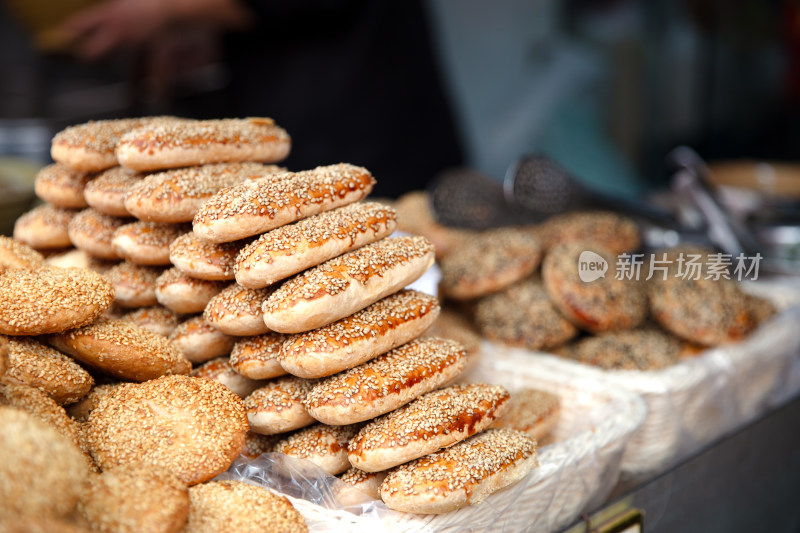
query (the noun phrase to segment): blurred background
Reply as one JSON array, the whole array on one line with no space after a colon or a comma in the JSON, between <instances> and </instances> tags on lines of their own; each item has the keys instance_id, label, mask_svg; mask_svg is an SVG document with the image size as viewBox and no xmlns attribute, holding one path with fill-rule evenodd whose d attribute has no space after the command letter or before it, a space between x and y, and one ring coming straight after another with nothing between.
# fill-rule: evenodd
<instances>
[{"instance_id":1,"label":"blurred background","mask_svg":"<svg viewBox=\"0 0 800 533\"><path fill-rule=\"evenodd\" d=\"M387 71L403 54L430 54L431 67L419 76L440 76L445 100L415 116L420 132L431 109L447 106L451 113L459 149L408 180L386 194L396 195L425 183L440 166L460 164L500 181L511 162L525 153L547 153L582 181L611 191L641 193L666 187L669 171L663 159L675 145L688 144L707 160L742 159L793 161L800 155L800 1L780 1L552 0L430 0L421 4L425 20L416 33L393 35L397 57L386 58ZM0 153L4 158L5 188L10 190L25 165L11 155L39 165L49 162L49 141L53 134L68 125L94 119L160 114L207 118L253 114L273 116L293 134L292 124L280 120L283 102L277 96L249 109L246 92L236 92L237 68L226 55L227 45L244 31L270 31L283 43L297 35L289 25L253 26L247 22L215 25L206 20L143 33L139 43L132 40L106 53L89 52L64 36L64 22L96 3L91 0L0 0ZM308 85L314 73L278 71L276 77L252 62L250 93L280 85L286 98ZM372 133L364 143L402 144L408 153L444 151L434 135L428 139L399 129L394 136ZM400 104L397 100L383 100L362 114L380 113ZM276 14L259 12L258 2L251 2L246 15L276 21ZM415 101L413 74L404 74L405 100ZM322 23L341 24L348 12L323 14ZM368 2L343 2L351 13ZM325 72L329 80L356 72ZM409 49L428 36L430 47ZM338 120L317 112L318 123ZM309 32L320 32L321 23L309 25ZM299 2L315 8L326 2ZM304 146L298 142L293 149L302 153Z\"/></svg>"}]
</instances>

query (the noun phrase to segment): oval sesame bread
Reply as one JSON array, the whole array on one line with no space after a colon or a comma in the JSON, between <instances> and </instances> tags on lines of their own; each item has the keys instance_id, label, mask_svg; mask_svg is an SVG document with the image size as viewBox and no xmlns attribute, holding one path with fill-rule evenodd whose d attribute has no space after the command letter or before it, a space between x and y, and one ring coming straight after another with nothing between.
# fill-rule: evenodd
<instances>
[{"instance_id":1,"label":"oval sesame bread","mask_svg":"<svg viewBox=\"0 0 800 533\"><path fill-rule=\"evenodd\" d=\"M138 381L151 380L167 374L187 374L191 368L190 364L177 348L162 336L139 327L127 320L100 318L89 325L59 334L51 335L47 340L50 345L84 363L116 377Z\"/></svg>"},{"instance_id":2,"label":"oval sesame bread","mask_svg":"<svg viewBox=\"0 0 800 533\"><path fill-rule=\"evenodd\" d=\"M85 251L91 255L103 259L116 260L123 259L111 243L116 230L132 221L130 218L122 218L103 214L91 208L86 208L77 214L69 223L68 228L69 237L73 245L77 248Z\"/></svg>"},{"instance_id":3,"label":"oval sesame bread","mask_svg":"<svg viewBox=\"0 0 800 533\"><path fill-rule=\"evenodd\" d=\"M95 175L76 171L64 165L56 163L44 167L37 173L34 185L35 194L44 201L57 207L77 209L88 205L84 197L84 190L87 184Z\"/></svg>"},{"instance_id":4,"label":"oval sesame bread","mask_svg":"<svg viewBox=\"0 0 800 533\"><path fill-rule=\"evenodd\" d=\"M274 162L282 160L289 154L291 143L290 136L271 119L254 117L242 119L197 120L174 122L162 122L143 126L122 136L116 148L116 156L120 165L138 171L150 171L225 162L251 161Z\"/></svg>"},{"instance_id":5,"label":"oval sesame bread","mask_svg":"<svg viewBox=\"0 0 800 533\"><path fill-rule=\"evenodd\" d=\"M542 256L540 243L531 233L519 228L499 228L476 233L471 238L462 240L441 261L442 278L440 284L440 288L443 294L450 298L460 300L472 299L498 291L534 272L539 265Z\"/></svg>"},{"instance_id":6,"label":"oval sesame bread","mask_svg":"<svg viewBox=\"0 0 800 533\"><path fill-rule=\"evenodd\" d=\"M226 387L211 380L184 376L167 376L147 382L122 387L101 398L89 417L87 434L90 451L98 465L104 470L117 465L143 463L167 468L186 484L191 485L208 480L226 470L241 451L247 430L247 421L241 399Z\"/></svg>"},{"instance_id":7,"label":"oval sesame bread","mask_svg":"<svg viewBox=\"0 0 800 533\"><path fill-rule=\"evenodd\" d=\"M21 410L0 405L0 427L4 428L0 433L0 473L0 502L1 516L9 518L19 515L45 518L70 517L74 511L84 484L90 474L85 457L74 443L34 416ZM23 527L12 531L30 531ZM59 528L46 531L65 531ZM0 528L6 530L0 523Z\"/></svg>"},{"instance_id":8,"label":"oval sesame bread","mask_svg":"<svg viewBox=\"0 0 800 533\"><path fill-rule=\"evenodd\" d=\"M396 226L396 218L393 208L375 202L357 203L315 215L300 221L277 228L262 235L252 243L244 247L237 257L234 269L237 282L245 287L256 288L264 287L347 252L386 237L393 232Z\"/></svg>"},{"instance_id":9,"label":"oval sesame bread","mask_svg":"<svg viewBox=\"0 0 800 533\"><path fill-rule=\"evenodd\" d=\"M208 361L193 369L190 375L213 380L226 386L236 394L243 398L247 396L256 389L264 385L263 381L252 380L238 374L232 367L228 357L220 357Z\"/></svg>"},{"instance_id":10,"label":"oval sesame bread","mask_svg":"<svg viewBox=\"0 0 800 533\"><path fill-rule=\"evenodd\" d=\"M135 173L122 167L116 166L102 172L89 182L84 189L84 196L87 204L99 212L104 214L121 217L128 217L133 216L125 206L124 199L127 191L137 184L143 179L144 175Z\"/></svg>"},{"instance_id":11,"label":"oval sesame bread","mask_svg":"<svg viewBox=\"0 0 800 533\"><path fill-rule=\"evenodd\" d=\"M380 417L367 424L351 441L349 447L349 460L354 467L371 472L384 470L426 455L453 444L485 429L501 416L508 406L509 394L503 387L483 384L470 384L447 387L424 395L407 405Z\"/></svg>"},{"instance_id":12,"label":"oval sesame bread","mask_svg":"<svg viewBox=\"0 0 800 533\"><path fill-rule=\"evenodd\" d=\"M178 314L168 308L158 305L148 307L144 307L128 312L120 318L131 321L142 328L167 337L171 334L180 322L180 318Z\"/></svg>"},{"instance_id":13,"label":"oval sesame bread","mask_svg":"<svg viewBox=\"0 0 800 533\"><path fill-rule=\"evenodd\" d=\"M541 445L542 440L547 437L559 420L560 412L560 400L557 395L541 390L530 388L526 388L521 390L512 392L510 396L509 407L503 415L494 423L491 427L505 427L527 433L535 439L537 443Z\"/></svg>"},{"instance_id":14,"label":"oval sesame bread","mask_svg":"<svg viewBox=\"0 0 800 533\"><path fill-rule=\"evenodd\" d=\"M537 233L545 249L561 244L579 242L591 243L604 248L615 254L637 250L642 242L637 224L632 219L616 213L600 211L582 211L561 214L551 217L537 227Z\"/></svg>"},{"instance_id":15,"label":"oval sesame bread","mask_svg":"<svg viewBox=\"0 0 800 533\"><path fill-rule=\"evenodd\" d=\"M44 262L44 257L38 252L28 245L11 237L0 235L0 275L8 269L20 268L27 269L39 268Z\"/></svg>"},{"instance_id":16,"label":"oval sesame bread","mask_svg":"<svg viewBox=\"0 0 800 533\"><path fill-rule=\"evenodd\" d=\"M265 324L272 330L287 333L298 333L321 327L352 314L397 291L418 279L434 262L434 246L424 237L387 238L342 255L312 268L285 282L268 298L263 307Z\"/></svg>"},{"instance_id":17,"label":"oval sesame bread","mask_svg":"<svg viewBox=\"0 0 800 533\"><path fill-rule=\"evenodd\" d=\"M127 308L136 308L156 305L157 301L155 290L157 278L163 273L164 268L140 265L124 261L108 269L103 275L111 284L114 289L115 297L115 303Z\"/></svg>"},{"instance_id":18,"label":"oval sesame bread","mask_svg":"<svg viewBox=\"0 0 800 533\"><path fill-rule=\"evenodd\" d=\"M483 501L488 495L522 479L534 468L538 466L535 441L524 433L508 429L491 429L448 448L399 467L388 474L381 487L381 497L386 505L397 511L424 514L441 514Z\"/></svg>"},{"instance_id":19,"label":"oval sesame bread","mask_svg":"<svg viewBox=\"0 0 800 533\"><path fill-rule=\"evenodd\" d=\"M524 347L531 350L547 350L561 345L578 335L578 329L558 311L551 301L540 279L536 277L522 280L513 284L499 292L480 299L475 306L475 322L485 338L509 345Z\"/></svg>"},{"instance_id":20,"label":"oval sesame bread","mask_svg":"<svg viewBox=\"0 0 800 533\"><path fill-rule=\"evenodd\" d=\"M217 357L229 355L236 339L219 331L205 321L201 314L189 318L176 326L168 338L190 362L197 364Z\"/></svg>"},{"instance_id":21,"label":"oval sesame bread","mask_svg":"<svg viewBox=\"0 0 800 533\"><path fill-rule=\"evenodd\" d=\"M226 334L238 336L249 336L265 334L269 331L263 320L262 306L265 300L274 292L275 288L249 289L234 283L223 290L209 301L204 311L203 316L206 322Z\"/></svg>"},{"instance_id":22,"label":"oval sesame bread","mask_svg":"<svg viewBox=\"0 0 800 533\"><path fill-rule=\"evenodd\" d=\"M222 243L212 243L202 240L193 231L177 237L170 245L169 254L169 260L178 270L187 275L195 278L207 280L233 280L235 276L234 266L237 254L251 240L245 240Z\"/></svg>"},{"instance_id":23,"label":"oval sesame bread","mask_svg":"<svg viewBox=\"0 0 800 533\"><path fill-rule=\"evenodd\" d=\"M231 351L230 360L232 367L240 374L251 379L259 380L281 376L287 373L280 363L278 358L282 346L288 337L283 334L271 332L262 335L242 338L235 343Z\"/></svg>"},{"instance_id":24,"label":"oval sesame bread","mask_svg":"<svg viewBox=\"0 0 800 533\"><path fill-rule=\"evenodd\" d=\"M332 475L340 474L350 468L347 453L348 441L359 431L360 425L332 426L321 424L315 424L297 432L275 443L273 452L283 453L289 456L310 461Z\"/></svg>"},{"instance_id":25,"label":"oval sesame bread","mask_svg":"<svg viewBox=\"0 0 800 533\"><path fill-rule=\"evenodd\" d=\"M337 425L350 424L371 419L400 407L423 394L446 384L456 378L466 366L467 357L464 348L454 341L434 338L412 341L377 357L371 361L336 375L320 380L309 393L304 402L307 411L316 419L327 424Z\"/></svg>"},{"instance_id":26,"label":"oval sesame bread","mask_svg":"<svg viewBox=\"0 0 800 533\"><path fill-rule=\"evenodd\" d=\"M53 138L51 144L51 156L53 160L79 171L90 172L96 172L118 165L115 150L122 135L136 128L147 124L180 120L174 117L143 117L141 118L132 118L92 121L68 127L56 134Z\"/></svg>"},{"instance_id":27,"label":"oval sesame bread","mask_svg":"<svg viewBox=\"0 0 800 533\"><path fill-rule=\"evenodd\" d=\"M269 382L264 386L254 391L244 400L251 431L263 434L275 434L282 433L310 425L315 421L303 406L303 401L316 382L315 380L307 380L291 376L284 376Z\"/></svg>"},{"instance_id":28,"label":"oval sesame bread","mask_svg":"<svg viewBox=\"0 0 800 533\"><path fill-rule=\"evenodd\" d=\"M565 317L578 327L592 332L617 331L635 327L644 321L648 313L648 303L644 284L636 280L619 279L609 271L605 276L590 282L585 282L580 279L579 266L579 258L584 251L591 251L601 256L608 264L610 269L617 264L616 256L604 248L584 243L572 243L554 246L548 252L542 264L542 278L545 289L552 302Z\"/></svg>"},{"instance_id":29,"label":"oval sesame bread","mask_svg":"<svg viewBox=\"0 0 800 533\"><path fill-rule=\"evenodd\" d=\"M101 275L86 269L49 267L44 267L35 270L15 269L6 271L0 278L0 333L10 335L35 335L60 332L90 323L112 306L114 295L113 287Z\"/></svg>"},{"instance_id":30,"label":"oval sesame bread","mask_svg":"<svg viewBox=\"0 0 800 533\"><path fill-rule=\"evenodd\" d=\"M73 246L69 234L69 225L79 212L76 210L59 208L46 203L33 208L22 215L15 222L13 233L15 239L37 250L44 249L63 248Z\"/></svg>"},{"instance_id":31,"label":"oval sesame bread","mask_svg":"<svg viewBox=\"0 0 800 533\"><path fill-rule=\"evenodd\" d=\"M114 233L111 243L114 249L119 256L133 263L145 265L170 265L170 259L169 255L170 245L176 238L191 231L191 227L187 224L175 224L138 221L119 227Z\"/></svg>"},{"instance_id":32,"label":"oval sesame bread","mask_svg":"<svg viewBox=\"0 0 800 533\"><path fill-rule=\"evenodd\" d=\"M203 165L176 169L149 175L130 188L125 195L123 205L132 215L142 220L157 222L190 222L202 204L222 188L235 185L249 179L255 179L286 170L280 167L253 162L234 162Z\"/></svg>"},{"instance_id":33,"label":"oval sesame bread","mask_svg":"<svg viewBox=\"0 0 800 533\"><path fill-rule=\"evenodd\" d=\"M319 213L355 202L367 196L374 186L375 180L365 168L343 163L300 172L278 174L271 178L248 181L235 186L222 189L201 206L193 220L194 231L203 239L213 242L228 242L259 234Z\"/></svg>"},{"instance_id":34,"label":"oval sesame bread","mask_svg":"<svg viewBox=\"0 0 800 533\"><path fill-rule=\"evenodd\" d=\"M384 471L380 472L367 472L351 467L339 477L343 484L336 493L336 498L340 505L345 507L353 505L359 505L374 500L380 500L380 487L388 472Z\"/></svg>"},{"instance_id":35,"label":"oval sesame bread","mask_svg":"<svg viewBox=\"0 0 800 533\"><path fill-rule=\"evenodd\" d=\"M281 366L291 374L306 378L324 377L357 366L381 354L416 338L431 325L439 313L440 306L436 297L412 290L402 290L380 300L357 312L326 326L289 337L280 350L278 357Z\"/></svg>"},{"instance_id":36,"label":"oval sesame bread","mask_svg":"<svg viewBox=\"0 0 800 533\"><path fill-rule=\"evenodd\" d=\"M170 268L158 277L156 281L156 298L160 304L180 314L200 313L204 311L209 301L229 284L222 281L203 280L191 277L186 275L175 268Z\"/></svg>"},{"instance_id":37,"label":"oval sesame bread","mask_svg":"<svg viewBox=\"0 0 800 533\"><path fill-rule=\"evenodd\" d=\"M307 533L308 529L302 516L292 505L286 497L274 493L262 487L238 481L214 481L190 488L190 516L185 531L195 533L252 532L287 533Z\"/></svg>"},{"instance_id":38,"label":"oval sesame bread","mask_svg":"<svg viewBox=\"0 0 800 533\"><path fill-rule=\"evenodd\" d=\"M92 376L72 359L32 337L10 337L8 341L8 367L1 380L11 383L23 384L39 389L59 404L67 404L76 402L88 394L94 383Z\"/></svg>"},{"instance_id":39,"label":"oval sesame bread","mask_svg":"<svg viewBox=\"0 0 800 533\"><path fill-rule=\"evenodd\" d=\"M79 514L92 525L92 531L99 533L135 533L144 532L177 533L183 530L189 515L189 494L187 485L166 468L150 465L133 463L113 467L96 476L91 477L82 494L78 507Z\"/></svg>"}]
</instances>

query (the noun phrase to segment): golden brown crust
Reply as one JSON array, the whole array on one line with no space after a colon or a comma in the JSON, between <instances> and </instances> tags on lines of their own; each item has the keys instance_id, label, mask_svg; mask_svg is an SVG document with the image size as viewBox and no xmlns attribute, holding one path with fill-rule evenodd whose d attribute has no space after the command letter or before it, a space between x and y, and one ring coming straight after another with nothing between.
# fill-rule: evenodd
<instances>
[{"instance_id":1,"label":"golden brown crust","mask_svg":"<svg viewBox=\"0 0 800 533\"><path fill-rule=\"evenodd\" d=\"M529 388L511 392L509 408L491 427L505 427L524 432L532 436L537 443L541 444L542 440L547 437L558 421L560 413L560 399L557 395L541 390Z\"/></svg>"},{"instance_id":2,"label":"golden brown crust","mask_svg":"<svg viewBox=\"0 0 800 533\"><path fill-rule=\"evenodd\" d=\"M116 148L116 155L120 165L139 171L148 171L214 163L244 161L275 162L284 159L289 153L291 142L289 135L269 118L253 118L171 122L162 122L141 127L122 136Z\"/></svg>"},{"instance_id":3,"label":"golden brown crust","mask_svg":"<svg viewBox=\"0 0 800 533\"><path fill-rule=\"evenodd\" d=\"M262 434L275 434L282 433L310 425L315 421L306 410L303 404L304 399L317 381L307 380L291 376L284 376L271 381L248 396L244 401L250 426L250 430Z\"/></svg>"},{"instance_id":4,"label":"golden brown crust","mask_svg":"<svg viewBox=\"0 0 800 533\"><path fill-rule=\"evenodd\" d=\"M29 413L55 430L77 446L80 446L81 438L78 424L68 416L64 408L59 405L44 392L38 389L27 385L18 384L8 383L0 383L0 404L20 409Z\"/></svg>"},{"instance_id":5,"label":"golden brown crust","mask_svg":"<svg viewBox=\"0 0 800 533\"><path fill-rule=\"evenodd\" d=\"M416 280L434 263L433 245L423 237L387 238L342 255L310 269L285 282L268 298L263 307L265 324L272 330L287 333L298 333L321 327L352 314L385 297L396 292Z\"/></svg>"},{"instance_id":6,"label":"golden brown crust","mask_svg":"<svg viewBox=\"0 0 800 533\"><path fill-rule=\"evenodd\" d=\"M445 305L432 325L422 335L423 338L436 337L451 339L459 342L470 356L478 354L481 348L481 337L476 328L466 313L451 306Z\"/></svg>"},{"instance_id":7,"label":"golden brown crust","mask_svg":"<svg viewBox=\"0 0 800 533\"><path fill-rule=\"evenodd\" d=\"M158 305L136 309L124 315L120 318L131 321L142 328L167 337L171 334L178 325L180 321L180 315L165 307Z\"/></svg>"},{"instance_id":8,"label":"golden brown crust","mask_svg":"<svg viewBox=\"0 0 800 533\"><path fill-rule=\"evenodd\" d=\"M398 408L428 392L446 384L456 378L466 365L466 352L456 341L434 338L412 341L377 357L373 360L346 371L324 379L315 385L303 402L308 412L315 418L323 423L336 425L351 424L371 419Z\"/></svg>"},{"instance_id":9,"label":"golden brown crust","mask_svg":"<svg viewBox=\"0 0 800 533\"><path fill-rule=\"evenodd\" d=\"M131 219L121 218L103 214L92 208L86 208L72 218L68 226L69 237L73 245L77 248L85 251L91 255L99 258L111 260L118 260L122 258L112 245L113 236L117 229L131 222Z\"/></svg>"},{"instance_id":10,"label":"golden brown crust","mask_svg":"<svg viewBox=\"0 0 800 533\"><path fill-rule=\"evenodd\" d=\"M113 376L136 381L147 381L169 374L186 374L191 370L191 366L179 349L162 336L139 327L128 320L100 318L89 325L48 337L48 343L78 360Z\"/></svg>"},{"instance_id":11,"label":"golden brown crust","mask_svg":"<svg viewBox=\"0 0 800 533\"><path fill-rule=\"evenodd\" d=\"M245 287L256 288L264 287L352 250L388 236L396 228L396 218L393 208L374 202L356 203L321 213L291 224L284 225L264 234L241 250L236 258L235 271L237 282Z\"/></svg>"},{"instance_id":12,"label":"golden brown crust","mask_svg":"<svg viewBox=\"0 0 800 533\"><path fill-rule=\"evenodd\" d=\"M57 403L62 405L76 402L88 394L95 382L90 374L69 357L31 337L13 337L8 339L8 366L4 375L0 371L0 378L6 382L27 385L41 390Z\"/></svg>"},{"instance_id":13,"label":"golden brown crust","mask_svg":"<svg viewBox=\"0 0 800 533\"><path fill-rule=\"evenodd\" d=\"M221 281L202 280L190 277L184 274L175 268L170 268L158 277L156 281L156 298L160 304L178 313L183 314L199 313L203 311L211 299L229 284Z\"/></svg>"},{"instance_id":14,"label":"golden brown crust","mask_svg":"<svg viewBox=\"0 0 800 533\"><path fill-rule=\"evenodd\" d=\"M4 273L7 269L16 268L23 268L30 269L37 268L44 263L44 256L26 244L7 236L0 235L0 275Z\"/></svg>"},{"instance_id":15,"label":"golden brown crust","mask_svg":"<svg viewBox=\"0 0 800 533\"><path fill-rule=\"evenodd\" d=\"M48 267L35 270L16 269L8 271L0 277L0 333L10 335L35 335L59 332L90 323L110 307L113 301L113 288L101 275L86 269Z\"/></svg>"},{"instance_id":16,"label":"golden brown crust","mask_svg":"<svg viewBox=\"0 0 800 533\"><path fill-rule=\"evenodd\" d=\"M561 355L565 355L582 363L593 365L605 369L644 370L659 370L677 363L685 345L677 338L651 326L625 331L604 333L596 336L587 337L565 346Z\"/></svg>"},{"instance_id":17,"label":"golden brown crust","mask_svg":"<svg viewBox=\"0 0 800 533\"><path fill-rule=\"evenodd\" d=\"M507 409L509 394L503 387L480 384L452 386L428 393L407 405L380 417L367 424L351 441L349 447L349 458L352 465L369 472L384 470L426 455L453 444L487 428Z\"/></svg>"},{"instance_id":18,"label":"golden brown crust","mask_svg":"<svg viewBox=\"0 0 800 533\"><path fill-rule=\"evenodd\" d=\"M288 336L278 333L271 332L262 335L240 339L234 345L231 351L230 360L232 366L240 374L251 379L266 379L284 375L288 372L281 366L278 358L282 347Z\"/></svg>"},{"instance_id":19,"label":"golden brown crust","mask_svg":"<svg viewBox=\"0 0 800 533\"><path fill-rule=\"evenodd\" d=\"M252 380L238 374L232 367L228 357L220 357L208 361L195 368L190 374L195 377L200 377L213 380L226 386L236 394L243 398L247 396L256 389L264 385L263 381Z\"/></svg>"},{"instance_id":20,"label":"golden brown crust","mask_svg":"<svg viewBox=\"0 0 800 533\"><path fill-rule=\"evenodd\" d=\"M275 443L273 451L285 454L289 456L310 461L332 475L340 474L350 468L347 452L348 442L357 432L361 426L359 425L330 426L322 424L315 424L294 433Z\"/></svg>"},{"instance_id":21,"label":"golden brown crust","mask_svg":"<svg viewBox=\"0 0 800 533\"><path fill-rule=\"evenodd\" d=\"M442 277L440 285L440 289L444 295L452 299L463 300L472 299L498 291L517 281L529 276L539 265L542 256L541 247L537 239L528 232L519 228L499 228L478 233L460 242L441 262Z\"/></svg>"},{"instance_id":22,"label":"golden brown crust","mask_svg":"<svg viewBox=\"0 0 800 533\"><path fill-rule=\"evenodd\" d=\"M462 240L470 238L475 232L472 231L448 227L441 224L434 217L429 194L425 191L411 191L398 198L394 205L397 212L398 229L407 233L415 235L421 235L429 239L434 245L436 252L436 257L440 260L448 255Z\"/></svg>"},{"instance_id":23,"label":"golden brown crust","mask_svg":"<svg viewBox=\"0 0 800 533\"><path fill-rule=\"evenodd\" d=\"M253 459L258 458L261 454L273 452L274 444L280 439L280 435L264 435L249 431L245 439L245 444L241 454L246 457Z\"/></svg>"},{"instance_id":24,"label":"golden brown crust","mask_svg":"<svg viewBox=\"0 0 800 533\"><path fill-rule=\"evenodd\" d=\"M259 234L319 213L355 202L367 196L376 182L371 174L364 168L342 163L300 172L278 174L269 178L248 181L232 187L223 188L203 205L193 219L193 229L201 238L213 242L228 242Z\"/></svg>"},{"instance_id":25,"label":"golden brown crust","mask_svg":"<svg viewBox=\"0 0 800 533\"><path fill-rule=\"evenodd\" d=\"M271 533L306 533L308 529L302 516L291 504L287 498L273 493L262 487L237 481L216 481L190 488L191 505L189 521L186 530L195 533L209 533L269 531Z\"/></svg>"},{"instance_id":26,"label":"golden brown crust","mask_svg":"<svg viewBox=\"0 0 800 533\"><path fill-rule=\"evenodd\" d=\"M66 407L67 413L75 420L79 422L86 422L92 410L95 409L101 397L109 393L119 387L128 385L130 383L119 382L105 383L94 386L83 399Z\"/></svg>"},{"instance_id":27,"label":"golden brown crust","mask_svg":"<svg viewBox=\"0 0 800 533\"><path fill-rule=\"evenodd\" d=\"M129 533L150 532L177 533L182 530L187 521L189 513L189 495L187 486L168 470L162 467L142 464L127 464L113 467L96 476L91 477L79 501L78 512L91 524L93 532L102 533Z\"/></svg>"},{"instance_id":28,"label":"golden brown crust","mask_svg":"<svg viewBox=\"0 0 800 533\"><path fill-rule=\"evenodd\" d=\"M261 308L265 300L274 292L275 288L249 289L233 283L211 299L204 310L203 317L206 322L225 334L239 336L251 336L264 334L269 331L263 321Z\"/></svg>"},{"instance_id":29,"label":"golden brown crust","mask_svg":"<svg viewBox=\"0 0 800 533\"><path fill-rule=\"evenodd\" d=\"M201 205L223 187L232 186L250 179L255 179L286 170L280 167L252 162L239 162L202 165L171 170L150 175L134 185L126 192L123 205L128 211L141 220L175 223L182 222L191 222Z\"/></svg>"},{"instance_id":30,"label":"golden brown crust","mask_svg":"<svg viewBox=\"0 0 800 533\"><path fill-rule=\"evenodd\" d=\"M114 232L111 242L113 248L119 256L133 263L145 265L170 265L169 249L171 244L175 239L191 230L190 225L182 224L156 223L151 222L137 221L120 227Z\"/></svg>"},{"instance_id":31,"label":"golden brown crust","mask_svg":"<svg viewBox=\"0 0 800 533\"><path fill-rule=\"evenodd\" d=\"M42 167L35 178L34 188L35 194L44 201L57 207L75 209L82 208L88 205L84 197L84 189L94 175L76 171L66 166L56 163Z\"/></svg>"},{"instance_id":32,"label":"golden brown crust","mask_svg":"<svg viewBox=\"0 0 800 533\"><path fill-rule=\"evenodd\" d=\"M179 324L169 336L170 342L191 362L196 364L204 362L214 358L230 354L236 339L219 331L205 321L201 314L190 318Z\"/></svg>"},{"instance_id":33,"label":"golden brown crust","mask_svg":"<svg viewBox=\"0 0 800 533\"><path fill-rule=\"evenodd\" d=\"M127 191L141 181L145 177L122 167L117 166L109 169L97 175L84 189L84 196L87 204L99 212L108 215L120 217L128 217L133 216L125 206L124 199Z\"/></svg>"},{"instance_id":34,"label":"golden brown crust","mask_svg":"<svg viewBox=\"0 0 800 533\"><path fill-rule=\"evenodd\" d=\"M138 308L156 305L157 301L155 290L156 280L163 272L163 268L140 265L124 261L108 269L103 275L111 284L114 289L115 297L115 303L126 308Z\"/></svg>"},{"instance_id":35,"label":"golden brown crust","mask_svg":"<svg viewBox=\"0 0 800 533\"><path fill-rule=\"evenodd\" d=\"M59 208L48 204L44 204L34 208L20 216L15 223L13 233L15 239L37 250L63 248L73 246L70 238L68 228L71 221L80 212L76 210Z\"/></svg>"},{"instance_id":36,"label":"golden brown crust","mask_svg":"<svg viewBox=\"0 0 800 533\"><path fill-rule=\"evenodd\" d=\"M294 375L306 378L324 377L360 365L381 354L414 339L427 329L438 315L440 306L436 298L414 290L402 290L374 303L364 309L321 328L289 337L281 349L278 358L282 367Z\"/></svg>"},{"instance_id":37,"label":"golden brown crust","mask_svg":"<svg viewBox=\"0 0 800 533\"><path fill-rule=\"evenodd\" d=\"M558 244L581 242L591 243L604 248L615 254L637 250L641 244L641 239L638 227L635 221L618 213L599 211L582 211L557 215L540 224L537 230L537 234L540 238L544 248L548 249Z\"/></svg>"},{"instance_id":38,"label":"golden brown crust","mask_svg":"<svg viewBox=\"0 0 800 533\"><path fill-rule=\"evenodd\" d=\"M188 276L205 280L233 280L235 276L234 271L234 266L237 254L249 241L248 239L224 243L212 243L201 240L194 232L189 232L175 239L170 245L169 256L170 262L180 271Z\"/></svg>"},{"instance_id":39,"label":"golden brown crust","mask_svg":"<svg viewBox=\"0 0 800 533\"><path fill-rule=\"evenodd\" d=\"M106 469L116 465L143 463L167 468L186 484L191 485L208 480L226 470L242 449L247 428L247 421L241 399L224 386L211 380L181 376L167 376L143 383L125 386L100 399L99 403L89 417L88 438L91 453L100 467Z\"/></svg>"}]
</instances>

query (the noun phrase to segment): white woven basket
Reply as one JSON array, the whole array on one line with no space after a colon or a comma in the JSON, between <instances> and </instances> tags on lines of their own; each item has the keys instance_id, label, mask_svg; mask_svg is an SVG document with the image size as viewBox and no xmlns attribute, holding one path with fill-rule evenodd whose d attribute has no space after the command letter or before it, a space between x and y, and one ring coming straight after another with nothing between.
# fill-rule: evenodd
<instances>
[{"instance_id":1,"label":"white woven basket","mask_svg":"<svg viewBox=\"0 0 800 533\"><path fill-rule=\"evenodd\" d=\"M558 394L561 400L561 417L554 431L554 443L539 448L539 466L520 482L490 496L479 504L441 515L416 515L393 511L378 502L362 506L357 515L342 509L327 508L302 498L289 498L304 516L311 532L341 531L370 533L389 532L452 532L477 531L512 532L522 531L547 532L564 526L578 517L580 512L604 500L617 481L622 454L629 439L645 418L645 406L641 399L627 392L606 390L579 376L564 374L552 375L533 364L520 368L511 362L490 363L486 357L470 370L469 380L503 384L511 390L532 386ZM275 488L289 476L284 468L265 466L261 460L247 462L239 460L221 478L239 479ZM294 474L292 484L302 483L326 490L339 480L320 474L314 479L305 474L299 482ZM326 498L311 498L321 503Z\"/></svg>"},{"instance_id":2,"label":"white woven basket","mask_svg":"<svg viewBox=\"0 0 800 533\"><path fill-rule=\"evenodd\" d=\"M647 403L647 417L630 441L624 455L621 466L624 476L630 478L649 477L698 449L703 445L755 417L765 409L776 392L782 390L792 364L800 353L800 307L791 306L780 286L760 285L756 288L748 286L748 290L770 298L780 307L784 307L778 315L763 325L743 342L708 350L700 355L659 371L604 370L541 352L534 352L486 342L484 348L485 357L504 364L531 365L558 374L581 376L608 390L626 390L641 396Z\"/></svg>"}]
</instances>

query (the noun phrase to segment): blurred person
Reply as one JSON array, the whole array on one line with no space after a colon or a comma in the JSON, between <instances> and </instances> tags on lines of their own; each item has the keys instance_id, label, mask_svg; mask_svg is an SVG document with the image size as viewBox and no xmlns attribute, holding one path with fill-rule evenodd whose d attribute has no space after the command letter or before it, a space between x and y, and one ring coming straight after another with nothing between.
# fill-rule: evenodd
<instances>
[{"instance_id":1,"label":"blurred person","mask_svg":"<svg viewBox=\"0 0 800 533\"><path fill-rule=\"evenodd\" d=\"M169 77L179 70L170 51L185 54L200 50L198 34L222 36L222 58L231 76L223 94L224 106L214 105L231 116L271 116L293 136L293 151L285 163L292 171L344 161L370 168L378 182L373 195L395 197L407 191L422 188L439 170L463 164L463 155L453 115L443 87L422 1L384 2L377 0L297 0L109 0L82 10L65 20L61 27L77 56L91 61L117 53L145 48L155 49L153 70L162 85L169 86ZM202 108L194 114L204 117Z\"/></svg>"}]
</instances>

